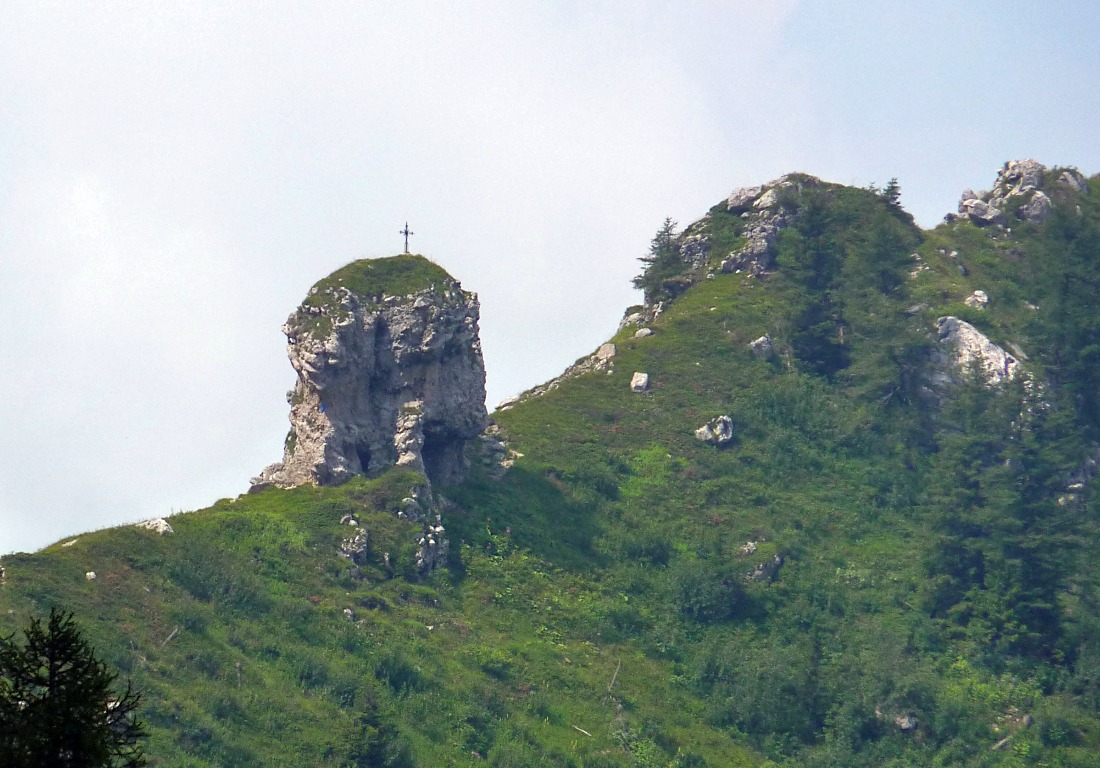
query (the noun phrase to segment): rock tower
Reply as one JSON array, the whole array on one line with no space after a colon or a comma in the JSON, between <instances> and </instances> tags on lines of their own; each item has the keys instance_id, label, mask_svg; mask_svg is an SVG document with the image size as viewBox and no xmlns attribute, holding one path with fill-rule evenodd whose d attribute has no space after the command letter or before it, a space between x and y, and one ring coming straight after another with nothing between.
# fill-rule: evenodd
<instances>
[{"instance_id":1,"label":"rock tower","mask_svg":"<svg viewBox=\"0 0 1100 768\"><path fill-rule=\"evenodd\" d=\"M298 375L295 387L288 394L291 424L282 461L268 467L252 481L254 491L271 486L338 483L355 474L367 474L396 464L423 471L431 481L446 484L461 478L466 468L465 447L486 428L485 375L478 328L479 306L476 294L466 291L443 269L418 254L355 261L317 283L284 325L290 361Z\"/></svg>"}]
</instances>

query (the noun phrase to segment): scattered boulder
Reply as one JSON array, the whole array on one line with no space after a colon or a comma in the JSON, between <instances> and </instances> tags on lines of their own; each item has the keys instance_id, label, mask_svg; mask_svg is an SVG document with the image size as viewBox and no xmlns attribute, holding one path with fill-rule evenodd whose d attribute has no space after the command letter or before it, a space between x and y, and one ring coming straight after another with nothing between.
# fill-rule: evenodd
<instances>
[{"instance_id":1,"label":"scattered boulder","mask_svg":"<svg viewBox=\"0 0 1100 768\"><path fill-rule=\"evenodd\" d=\"M605 343L599 347L596 353L596 358L599 363L606 363L612 359L617 353L617 346L613 343Z\"/></svg>"},{"instance_id":2,"label":"scattered boulder","mask_svg":"<svg viewBox=\"0 0 1100 768\"><path fill-rule=\"evenodd\" d=\"M964 304L969 307L977 309L983 309L989 304L989 298L985 291L980 290L976 290L964 300Z\"/></svg>"},{"instance_id":3,"label":"scattered boulder","mask_svg":"<svg viewBox=\"0 0 1100 768\"><path fill-rule=\"evenodd\" d=\"M630 383L630 389L635 393L645 393L649 388L649 375L645 372L635 372L632 377Z\"/></svg>"},{"instance_id":4,"label":"scattered boulder","mask_svg":"<svg viewBox=\"0 0 1100 768\"><path fill-rule=\"evenodd\" d=\"M346 514L341 517L340 522L341 525L345 525L353 527L357 527L359 523L355 517L351 514Z\"/></svg>"},{"instance_id":5,"label":"scattered boulder","mask_svg":"<svg viewBox=\"0 0 1100 768\"><path fill-rule=\"evenodd\" d=\"M916 729L919 724L919 720L911 714L897 715L893 718L893 722L901 732L908 732Z\"/></svg>"},{"instance_id":6,"label":"scattered boulder","mask_svg":"<svg viewBox=\"0 0 1100 768\"><path fill-rule=\"evenodd\" d=\"M354 611L350 608L345 608L342 613L344 618L350 621L355 622L355 615Z\"/></svg>"},{"instance_id":7,"label":"scattered boulder","mask_svg":"<svg viewBox=\"0 0 1100 768\"><path fill-rule=\"evenodd\" d=\"M339 548L339 555L344 558L350 560L354 565L359 566L365 564L369 555L370 547L370 539L368 531L364 528L358 528L353 535L342 539Z\"/></svg>"},{"instance_id":8,"label":"scattered boulder","mask_svg":"<svg viewBox=\"0 0 1100 768\"><path fill-rule=\"evenodd\" d=\"M649 328L640 328L634 335L635 338L645 338L654 334L653 330Z\"/></svg>"},{"instance_id":9,"label":"scattered boulder","mask_svg":"<svg viewBox=\"0 0 1100 768\"><path fill-rule=\"evenodd\" d=\"M747 576L749 580L758 582L773 581L777 576L780 569L784 563L784 558L778 554L771 560L757 565Z\"/></svg>"},{"instance_id":10,"label":"scattered boulder","mask_svg":"<svg viewBox=\"0 0 1100 768\"><path fill-rule=\"evenodd\" d=\"M499 402L497 406L497 410L504 411L509 410L522 400L522 395L512 395Z\"/></svg>"},{"instance_id":11,"label":"scattered boulder","mask_svg":"<svg viewBox=\"0 0 1100 768\"><path fill-rule=\"evenodd\" d=\"M437 521L436 525L426 524L417 542L416 564L419 571L428 571L445 564L449 548L448 540L444 536L444 527Z\"/></svg>"},{"instance_id":12,"label":"scattered boulder","mask_svg":"<svg viewBox=\"0 0 1100 768\"><path fill-rule=\"evenodd\" d=\"M729 444L733 438L733 421L728 415L722 415L703 425L694 432L696 438L710 445L717 446L723 446Z\"/></svg>"},{"instance_id":13,"label":"scattered boulder","mask_svg":"<svg viewBox=\"0 0 1100 768\"><path fill-rule=\"evenodd\" d=\"M93 581L97 579L97 575L95 571L89 571L85 573L85 577L87 581Z\"/></svg>"},{"instance_id":14,"label":"scattered boulder","mask_svg":"<svg viewBox=\"0 0 1100 768\"><path fill-rule=\"evenodd\" d=\"M754 541L749 541L740 547L739 551L739 555L744 556L748 556L754 554L757 550L757 545Z\"/></svg>"},{"instance_id":15,"label":"scattered boulder","mask_svg":"<svg viewBox=\"0 0 1100 768\"><path fill-rule=\"evenodd\" d=\"M418 499L410 496L402 499L398 510L396 516L401 519L407 519L416 521L420 520L423 514L423 509Z\"/></svg>"},{"instance_id":16,"label":"scattered boulder","mask_svg":"<svg viewBox=\"0 0 1100 768\"><path fill-rule=\"evenodd\" d=\"M770 358L774 353L774 346L772 338L766 334L749 343L749 348L756 357L761 358Z\"/></svg>"},{"instance_id":17,"label":"scattered boulder","mask_svg":"<svg viewBox=\"0 0 1100 768\"><path fill-rule=\"evenodd\" d=\"M164 518L156 518L136 523L134 527L153 531L160 535L172 534L174 531L171 525Z\"/></svg>"}]
</instances>

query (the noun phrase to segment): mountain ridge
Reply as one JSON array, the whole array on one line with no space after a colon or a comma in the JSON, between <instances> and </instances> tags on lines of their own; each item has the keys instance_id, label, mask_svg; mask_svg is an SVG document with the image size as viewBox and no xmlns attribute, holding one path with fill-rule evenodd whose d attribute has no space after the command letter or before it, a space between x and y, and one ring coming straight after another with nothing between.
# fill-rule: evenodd
<instances>
[{"instance_id":1,"label":"mountain ridge","mask_svg":"<svg viewBox=\"0 0 1100 768\"><path fill-rule=\"evenodd\" d=\"M1099 544L1092 511L1098 419L1094 267L1100 266L1100 209L1092 180L1072 189L1047 170L1032 188L1006 164L1001 191L967 198L999 208L1004 220L983 222L979 205L929 231L919 230L897 203L896 189L857 189L790 174L770 189L730 196L669 242L655 239L646 304L628 310L618 333L556 383L494 412L490 434L469 443L470 474L460 482L434 482L451 545L440 568L424 572L416 556L422 523L398 513L424 476L411 466L382 467L338 485L271 488L170 519L172 534L127 527L85 535L30 555L6 556L0 615L12 630L20 616L54 604L71 606L107 658L148 691L151 753L159 765L571 765L575 766L828 765L1093 765L1100 738L1098 581L1088 566ZM994 346L1026 372L993 384L979 368ZM980 350L963 361L957 337L961 328ZM707 441L696 431L721 419L722 440ZM1040 191L1052 204L1041 221L1031 214ZM631 387L635 373L649 374L646 388Z\"/></svg>"}]
</instances>

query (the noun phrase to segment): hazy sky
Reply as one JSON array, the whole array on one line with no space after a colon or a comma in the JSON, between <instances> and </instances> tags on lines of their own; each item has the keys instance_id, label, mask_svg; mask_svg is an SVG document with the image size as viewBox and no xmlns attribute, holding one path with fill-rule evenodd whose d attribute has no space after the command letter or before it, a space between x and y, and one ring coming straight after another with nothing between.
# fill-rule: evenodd
<instances>
[{"instance_id":1,"label":"hazy sky","mask_svg":"<svg viewBox=\"0 0 1100 768\"><path fill-rule=\"evenodd\" d=\"M0 552L31 550L82 531L200 507L246 490L249 478L280 455L288 419L284 393L294 382L279 327L313 282L350 260L400 252L402 224L410 222L413 248L441 263L480 297L490 405L558 373L613 332L624 308L638 300L629 281L665 215L687 225L737 187L798 170L858 186L899 178L905 204L926 227L954 208L962 188L988 188L1003 161L1024 157L1099 172L1100 3L1080 2L886 2L867 0L734 0L691 3L509 2L424 3L13 2L0 8L0 306L3 310L0 475Z\"/></svg>"}]
</instances>

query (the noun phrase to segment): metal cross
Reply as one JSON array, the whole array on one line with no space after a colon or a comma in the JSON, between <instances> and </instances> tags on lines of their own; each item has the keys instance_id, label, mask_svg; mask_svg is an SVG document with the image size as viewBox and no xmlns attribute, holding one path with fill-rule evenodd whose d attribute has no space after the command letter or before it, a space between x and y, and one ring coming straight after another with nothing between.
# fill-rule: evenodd
<instances>
[{"instance_id":1,"label":"metal cross","mask_svg":"<svg viewBox=\"0 0 1100 768\"><path fill-rule=\"evenodd\" d=\"M409 255L409 236L416 233L409 230L408 222L406 222L403 230L399 231L399 234L403 234L405 238L405 248L404 253Z\"/></svg>"}]
</instances>

